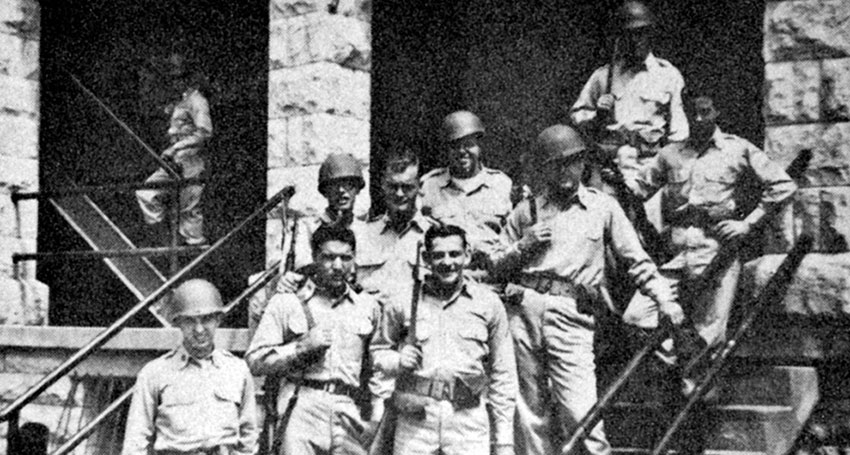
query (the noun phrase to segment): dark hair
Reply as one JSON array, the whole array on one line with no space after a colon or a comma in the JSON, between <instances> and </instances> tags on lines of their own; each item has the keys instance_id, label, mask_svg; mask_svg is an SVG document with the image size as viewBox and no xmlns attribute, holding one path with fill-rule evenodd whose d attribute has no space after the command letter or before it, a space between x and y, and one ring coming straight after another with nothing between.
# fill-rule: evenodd
<instances>
[{"instance_id":1,"label":"dark hair","mask_svg":"<svg viewBox=\"0 0 850 455\"><path fill-rule=\"evenodd\" d=\"M412 166L419 167L419 160L417 155L411 150L405 147L393 151L386 159L384 166L384 174L385 176L390 174L401 173Z\"/></svg>"},{"instance_id":2,"label":"dark hair","mask_svg":"<svg viewBox=\"0 0 850 455\"><path fill-rule=\"evenodd\" d=\"M434 238L443 238L457 236L461 238L463 247L466 248L467 244L466 232L458 226L445 224L437 224L432 226L426 231L424 239L425 250L430 251L433 246Z\"/></svg>"},{"instance_id":3,"label":"dark hair","mask_svg":"<svg viewBox=\"0 0 850 455\"><path fill-rule=\"evenodd\" d=\"M352 248L352 250L356 250L356 243L355 236L352 230L344 227L321 226L313 233L310 244L314 252L319 250L323 244L329 241L338 241L349 244Z\"/></svg>"}]
</instances>

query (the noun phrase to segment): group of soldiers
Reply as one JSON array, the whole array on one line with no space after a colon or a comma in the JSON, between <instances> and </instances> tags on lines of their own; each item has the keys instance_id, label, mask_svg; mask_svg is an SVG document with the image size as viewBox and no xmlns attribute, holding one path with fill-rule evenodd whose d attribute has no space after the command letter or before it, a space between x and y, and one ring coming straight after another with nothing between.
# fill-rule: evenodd
<instances>
[{"instance_id":1,"label":"group of soldiers","mask_svg":"<svg viewBox=\"0 0 850 455\"><path fill-rule=\"evenodd\" d=\"M560 453L565 440L597 400L594 341L600 320L614 315L640 330L651 330L666 320L678 333L695 332L703 347L723 342L742 264L738 259L725 264L711 288L689 296L687 283L700 277L719 250L742 240L788 200L797 187L787 173L750 142L717 129L718 111L708 96L683 96L684 80L674 66L650 53L653 14L640 2L626 1L618 12L620 35L614 60L594 72L570 111L571 123L554 125L540 132L528 157L524 199L511 202L513 182L505 173L482 165L484 125L471 111L457 111L444 118L447 165L420 176L419 160L409 149L392 150L385 162L380 183L387 213L366 221L353 215L354 202L365 184L360 163L350 154L331 154L320 167L318 186L328 205L318 216L285 219L282 269L273 293L251 302L249 326L253 336L243 362L213 346L213 333L220 319L221 299L213 285L197 279L182 284L175 293L173 318L184 334L183 346L146 366L140 373L128 421L124 453L193 454L254 453L258 439L251 375L266 376L266 392L276 399L265 418L275 417L276 435L262 446L271 453L520 454ZM659 215L665 254L645 246L611 181L643 201L660 192ZM658 348L658 363L675 372L693 345L674 335ZM607 455L611 450L601 422L589 431L579 451ZM680 376L682 394L689 394L694 380L686 374ZM633 298L621 288L636 288Z\"/></svg>"}]
</instances>

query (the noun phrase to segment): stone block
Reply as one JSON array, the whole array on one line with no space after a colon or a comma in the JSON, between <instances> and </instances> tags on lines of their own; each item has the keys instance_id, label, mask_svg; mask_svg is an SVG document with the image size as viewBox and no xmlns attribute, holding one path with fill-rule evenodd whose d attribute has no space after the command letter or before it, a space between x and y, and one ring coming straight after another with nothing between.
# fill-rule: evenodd
<instances>
[{"instance_id":1,"label":"stone block","mask_svg":"<svg viewBox=\"0 0 850 455\"><path fill-rule=\"evenodd\" d=\"M49 373L67 359L71 352L67 350L47 349L41 349L31 350L10 350L4 356L2 370L7 373L12 372L43 374ZM83 363L89 363L90 360Z\"/></svg>"},{"instance_id":2,"label":"stone block","mask_svg":"<svg viewBox=\"0 0 850 455\"><path fill-rule=\"evenodd\" d=\"M771 222L766 226L764 232L765 240L763 254L778 254L787 253L791 248L797 236L797 232L794 214L794 205L793 202L784 206L781 212L777 213Z\"/></svg>"},{"instance_id":3,"label":"stone block","mask_svg":"<svg viewBox=\"0 0 850 455\"><path fill-rule=\"evenodd\" d=\"M822 79L821 88L822 92L821 105L821 110L823 119L829 121L846 121L850 120L850 59L822 60Z\"/></svg>"},{"instance_id":4,"label":"stone block","mask_svg":"<svg viewBox=\"0 0 850 455\"><path fill-rule=\"evenodd\" d=\"M70 404L77 406L82 405L84 393L83 387L74 384L77 380L66 376L61 378L38 397L35 402L41 404L61 406L70 398ZM25 392L42 378L44 374L12 373L0 373L0 401L12 401Z\"/></svg>"},{"instance_id":5,"label":"stone block","mask_svg":"<svg viewBox=\"0 0 850 455\"><path fill-rule=\"evenodd\" d=\"M806 256L796 273L783 300L772 304L769 311L773 313L834 318L846 318L850 311L850 253L834 254L820 254L814 253ZM775 272L786 255L767 255L745 264L741 285L743 289L750 289L754 296L761 291L768 280Z\"/></svg>"},{"instance_id":6,"label":"stone block","mask_svg":"<svg viewBox=\"0 0 850 455\"><path fill-rule=\"evenodd\" d=\"M326 207L326 199L318 192L317 183L319 165L293 167L275 168L269 170L267 176L269 197L288 184L296 186L296 192L289 204L292 209L308 215L318 213ZM367 190L369 183L369 175L368 170L364 168L364 175L366 182L366 188L359 194L355 203L355 215L362 216L367 213L369 206L369 195Z\"/></svg>"},{"instance_id":7,"label":"stone block","mask_svg":"<svg viewBox=\"0 0 850 455\"><path fill-rule=\"evenodd\" d=\"M334 0L270 0L270 19L273 21L280 19L312 13L319 12L328 12L328 6Z\"/></svg>"},{"instance_id":8,"label":"stone block","mask_svg":"<svg viewBox=\"0 0 850 455\"><path fill-rule=\"evenodd\" d=\"M11 120L7 120L9 114L26 115L32 117L37 117L39 113L39 87L38 82L25 79L21 77L14 77L0 74L0 111L3 111L3 118L0 123L4 123ZM28 131L32 131L32 126L22 125ZM36 138L37 136L37 124L36 126Z\"/></svg>"},{"instance_id":9,"label":"stone block","mask_svg":"<svg viewBox=\"0 0 850 455\"><path fill-rule=\"evenodd\" d=\"M765 96L764 115L767 123L779 123L817 121L820 117L820 103L821 69L819 61L801 61L793 62L769 63L765 65Z\"/></svg>"},{"instance_id":10,"label":"stone block","mask_svg":"<svg viewBox=\"0 0 850 455\"><path fill-rule=\"evenodd\" d=\"M268 219L266 223L266 239L265 246L266 256L265 265L268 267L277 260L283 260L281 247L283 239L283 226L281 220L279 219Z\"/></svg>"},{"instance_id":11,"label":"stone block","mask_svg":"<svg viewBox=\"0 0 850 455\"><path fill-rule=\"evenodd\" d=\"M38 160L26 158L17 158L0 155L0 188L10 191L34 191L38 190Z\"/></svg>"},{"instance_id":12,"label":"stone block","mask_svg":"<svg viewBox=\"0 0 850 455\"><path fill-rule=\"evenodd\" d=\"M46 284L36 280L34 275L22 277L21 281L22 297L22 304L26 325L48 325L48 316L49 288Z\"/></svg>"},{"instance_id":13,"label":"stone block","mask_svg":"<svg viewBox=\"0 0 850 455\"><path fill-rule=\"evenodd\" d=\"M808 148L813 151L813 157L801 183L805 186L833 186L850 184L850 123L845 122L830 124L814 124L775 126L768 126L765 130L765 149L770 156L784 166L790 163L800 150Z\"/></svg>"},{"instance_id":14,"label":"stone block","mask_svg":"<svg viewBox=\"0 0 850 455\"><path fill-rule=\"evenodd\" d=\"M349 17L319 13L313 13L273 22L270 27L270 43L269 53L271 70L322 61L332 62L351 69L369 71L371 64L371 43L369 23Z\"/></svg>"},{"instance_id":15,"label":"stone block","mask_svg":"<svg viewBox=\"0 0 850 455\"><path fill-rule=\"evenodd\" d=\"M350 153L365 163L369 160L369 123L358 119L325 114L315 114L269 121L269 167L286 167L302 165L319 164L324 161L329 154L338 153Z\"/></svg>"},{"instance_id":16,"label":"stone block","mask_svg":"<svg viewBox=\"0 0 850 455\"><path fill-rule=\"evenodd\" d=\"M18 217L15 205L11 199L11 193L3 191L0 191L0 236L9 237L17 237L19 232L18 225Z\"/></svg>"},{"instance_id":17,"label":"stone block","mask_svg":"<svg viewBox=\"0 0 850 455\"><path fill-rule=\"evenodd\" d=\"M18 228L17 237L25 239L36 239L38 231L38 201L33 199L28 200L20 200L17 205L17 218Z\"/></svg>"},{"instance_id":18,"label":"stone block","mask_svg":"<svg viewBox=\"0 0 850 455\"><path fill-rule=\"evenodd\" d=\"M372 12L372 0L338 0L337 13L345 16L354 17L362 21L371 22Z\"/></svg>"},{"instance_id":19,"label":"stone block","mask_svg":"<svg viewBox=\"0 0 850 455\"><path fill-rule=\"evenodd\" d=\"M25 319L24 309L22 304L23 298L23 293L20 284L17 280L10 278L4 274L4 276L0 276L0 325L23 325Z\"/></svg>"},{"instance_id":20,"label":"stone block","mask_svg":"<svg viewBox=\"0 0 850 455\"><path fill-rule=\"evenodd\" d=\"M12 256L15 253L21 252L21 240L14 236L0 236L0 276L5 277L13 278L16 276Z\"/></svg>"},{"instance_id":21,"label":"stone block","mask_svg":"<svg viewBox=\"0 0 850 455\"><path fill-rule=\"evenodd\" d=\"M308 65L271 71L269 75L269 119L275 119L319 113L323 113L368 120L370 116L370 74L360 71L354 71L329 62L316 62Z\"/></svg>"},{"instance_id":22,"label":"stone block","mask_svg":"<svg viewBox=\"0 0 850 455\"><path fill-rule=\"evenodd\" d=\"M3 139L0 143L0 155L18 158L31 159L38 159L38 124L36 120L28 116L16 115L5 113L0 113L0 135Z\"/></svg>"},{"instance_id":23,"label":"stone block","mask_svg":"<svg viewBox=\"0 0 850 455\"><path fill-rule=\"evenodd\" d=\"M15 35L34 40L40 39L40 9L38 0L5 0L0 3L0 33Z\"/></svg>"},{"instance_id":24,"label":"stone block","mask_svg":"<svg viewBox=\"0 0 850 455\"><path fill-rule=\"evenodd\" d=\"M850 27L845 26L850 20L850 3L843 0L809 0L805 1L767 2L764 24L764 59L768 62L830 58L838 58L850 56Z\"/></svg>"},{"instance_id":25,"label":"stone block","mask_svg":"<svg viewBox=\"0 0 850 455\"><path fill-rule=\"evenodd\" d=\"M24 79L37 80L39 73L39 51L40 45L39 41L22 38L18 36L0 33L0 74Z\"/></svg>"}]
</instances>

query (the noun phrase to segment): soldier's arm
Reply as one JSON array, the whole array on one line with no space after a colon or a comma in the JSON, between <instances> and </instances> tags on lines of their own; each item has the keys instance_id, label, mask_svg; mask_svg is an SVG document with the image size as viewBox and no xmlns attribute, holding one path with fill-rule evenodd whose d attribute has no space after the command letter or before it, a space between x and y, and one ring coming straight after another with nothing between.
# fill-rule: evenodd
<instances>
[{"instance_id":1,"label":"soldier's arm","mask_svg":"<svg viewBox=\"0 0 850 455\"><path fill-rule=\"evenodd\" d=\"M404 312L401 306L395 300L384 304L379 327L375 332L370 344L370 352L375 370L379 371L386 376L396 376L400 371L400 356L398 349L401 342L404 329Z\"/></svg>"},{"instance_id":2,"label":"soldier's arm","mask_svg":"<svg viewBox=\"0 0 850 455\"><path fill-rule=\"evenodd\" d=\"M295 295L287 294L278 294L272 298L263 315L246 353L245 358L252 373L256 375L266 375L279 373L294 367L297 360L297 341L288 328L289 313L286 308L285 299L296 299Z\"/></svg>"},{"instance_id":3,"label":"soldier's arm","mask_svg":"<svg viewBox=\"0 0 850 455\"><path fill-rule=\"evenodd\" d=\"M683 141L689 137L689 127L683 106L682 93L685 84L683 78L680 73L676 70L674 80L674 87L671 94L671 99L669 107L670 111L670 118L668 126L668 140L672 142Z\"/></svg>"},{"instance_id":4,"label":"soldier's arm","mask_svg":"<svg viewBox=\"0 0 850 455\"><path fill-rule=\"evenodd\" d=\"M570 110L570 120L577 126L581 126L596 119L597 115L596 103L598 99L603 93L605 80L606 80L607 69L601 68L594 72L584 86L576 101Z\"/></svg>"},{"instance_id":5,"label":"soldier's arm","mask_svg":"<svg viewBox=\"0 0 850 455\"><path fill-rule=\"evenodd\" d=\"M197 92L189 98L194 126L194 128L191 134L183 138L172 146L175 150L187 147L194 147L201 146L212 137L213 129L209 106L207 99L201 94Z\"/></svg>"},{"instance_id":6,"label":"soldier's arm","mask_svg":"<svg viewBox=\"0 0 850 455\"><path fill-rule=\"evenodd\" d=\"M530 216L528 213L528 201L521 201L508 216L505 226L500 235L500 244L489 252L490 262L496 274L506 275L515 271L523 265L525 252L524 247L521 243L525 226L530 223Z\"/></svg>"},{"instance_id":7,"label":"soldier's arm","mask_svg":"<svg viewBox=\"0 0 850 455\"><path fill-rule=\"evenodd\" d=\"M242 394L239 409L239 429L238 444L234 449L237 454L251 455L256 452L259 435L257 420L256 398L253 379L248 369L244 367Z\"/></svg>"},{"instance_id":8,"label":"soldier's arm","mask_svg":"<svg viewBox=\"0 0 850 455\"><path fill-rule=\"evenodd\" d=\"M498 299L494 298L493 307L495 311L488 328L489 336L488 340L490 353L487 369L490 377L489 388L487 397L490 404L491 420L493 427L493 443L497 446L512 446L514 442L513 431L513 419L516 405L515 398L518 392L518 380L512 339L509 334L507 318L504 307Z\"/></svg>"},{"instance_id":9,"label":"soldier's arm","mask_svg":"<svg viewBox=\"0 0 850 455\"><path fill-rule=\"evenodd\" d=\"M641 167L639 172L622 176L626 186L639 198L645 200L649 199L667 183L667 172L668 164L665 157L665 153L662 151L651 158Z\"/></svg>"},{"instance_id":10,"label":"soldier's arm","mask_svg":"<svg viewBox=\"0 0 850 455\"><path fill-rule=\"evenodd\" d=\"M374 359L374 355L371 351L371 344L382 329L382 312L381 305L375 303L372 317L373 325L373 331L370 340L370 346L369 359L372 364L372 372L368 386L371 396L372 411L371 420L376 421L380 420L384 412L384 401L390 397L394 388L394 379L385 372L377 367Z\"/></svg>"},{"instance_id":11,"label":"soldier's arm","mask_svg":"<svg viewBox=\"0 0 850 455\"><path fill-rule=\"evenodd\" d=\"M753 226L759 223L765 215L779 210L791 197L797 189L797 185L790 177L781 166L771 160L766 153L751 143L747 143L747 159L752 172L762 185L762 191L759 203L755 209L745 217L744 221Z\"/></svg>"},{"instance_id":12,"label":"soldier's arm","mask_svg":"<svg viewBox=\"0 0 850 455\"><path fill-rule=\"evenodd\" d=\"M144 367L140 372L135 383L130 407L127 418L122 455L148 455L152 450L155 437L155 420L158 401L158 391L150 379L150 370Z\"/></svg>"}]
</instances>

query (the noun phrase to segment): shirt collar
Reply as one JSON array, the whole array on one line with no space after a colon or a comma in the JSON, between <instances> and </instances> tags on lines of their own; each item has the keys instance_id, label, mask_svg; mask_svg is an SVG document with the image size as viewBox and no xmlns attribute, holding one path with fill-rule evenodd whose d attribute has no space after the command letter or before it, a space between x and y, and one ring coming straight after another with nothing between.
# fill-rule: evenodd
<instances>
[{"instance_id":1,"label":"shirt collar","mask_svg":"<svg viewBox=\"0 0 850 455\"><path fill-rule=\"evenodd\" d=\"M401 236L411 229L415 229L420 233L424 232L428 224L424 216L419 209L417 209L412 219L408 223L408 224L402 231L398 233ZM384 214L380 220L383 224L380 231L382 234L390 230L390 220L388 214Z\"/></svg>"},{"instance_id":2,"label":"shirt collar","mask_svg":"<svg viewBox=\"0 0 850 455\"><path fill-rule=\"evenodd\" d=\"M586 209L590 204L589 198L591 197L587 187L580 183L576 193L569 199L567 206L577 203ZM548 189L540 196L540 207L546 207L551 204L555 204L555 201L550 197Z\"/></svg>"},{"instance_id":3,"label":"shirt collar","mask_svg":"<svg viewBox=\"0 0 850 455\"><path fill-rule=\"evenodd\" d=\"M708 142L709 148L713 146L717 147L721 141L723 134L719 127L715 127L715 129L711 137ZM693 140L689 138L688 142L690 146L694 146Z\"/></svg>"},{"instance_id":4,"label":"shirt collar","mask_svg":"<svg viewBox=\"0 0 850 455\"><path fill-rule=\"evenodd\" d=\"M489 186L489 181L484 167L473 177L466 179L460 179L450 175L449 179L444 187L453 187L467 194L474 192L480 188Z\"/></svg>"},{"instance_id":5,"label":"shirt collar","mask_svg":"<svg viewBox=\"0 0 850 455\"><path fill-rule=\"evenodd\" d=\"M307 279L302 287L296 292L296 296L303 302L306 302L316 296L317 287L311 279ZM331 307L334 308L344 302L354 302L354 293L350 286L346 286L345 292L339 297L331 302Z\"/></svg>"},{"instance_id":6,"label":"shirt collar","mask_svg":"<svg viewBox=\"0 0 850 455\"><path fill-rule=\"evenodd\" d=\"M452 304L456 301L462 296L468 298L472 298L468 288L468 280L465 278L463 278L463 282L458 290L448 299L442 301L443 305L442 307L445 308ZM430 286L427 279L423 282L422 292L423 294L427 293L429 295L434 296L429 292L427 292Z\"/></svg>"},{"instance_id":7,"label":"shirt collar","mask_svg":"<svg viewBox=\"0 0 850 455\"><path fill-rule=\"evenodd\" d=\"M183 369L193 364L200 366L204 363L208 362L215 367L219 369L223 365L220 352L214 349L209 357L202 359L198 359L189 354L182 343L176 349L172 351L171 357L176 363L179 369Z\"/></svg>"}]
</instances>

